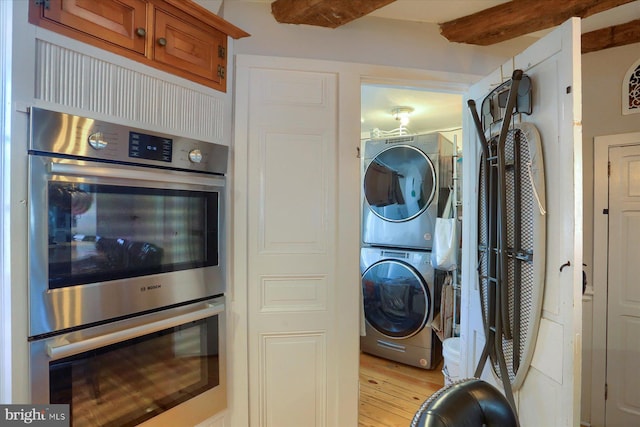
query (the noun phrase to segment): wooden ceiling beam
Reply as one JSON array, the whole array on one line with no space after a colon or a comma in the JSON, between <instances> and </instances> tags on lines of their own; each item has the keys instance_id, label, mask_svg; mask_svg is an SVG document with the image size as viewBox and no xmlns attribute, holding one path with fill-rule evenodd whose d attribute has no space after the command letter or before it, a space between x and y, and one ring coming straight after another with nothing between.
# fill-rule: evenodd
<instances>
[{"instance_id":1,"label":"wooden ceiling beam","mask_svg":"<svg viewBox=\"0 0 640 427\"><path fill-rule=\"evenodd\" d=\"M629 44L640 42L640 19L626 23L589 32L582 35L582 53L586 53Z\"/></svg>"},{"instance_id":2,"label":"wooden ceiling beam","mask_svg":"<svg viewBox=\"0 0 640 427\"><path fill-rule=\"evenodd\" d=\"M451 42L465 43L486 46L512 39L519 36L554 27L572 17L579 17L583 18L630 2L635 0L567 0L563 1L547 0L514 0L473 14L440 24L441 34Z\"/></svg>"},{"instance_id":3,"label":"wooden ceiling beam","mask_svg":"<svg viewBox=\"0 0 640 427\"><path fill-rule=\"evenodd\" d=\"M324 27L335 28L366 15L379 8L394 2L396 0L276 0L271 3L272 14L278 22L292 24L304 24Z\"/></svg>"}]
</instances>

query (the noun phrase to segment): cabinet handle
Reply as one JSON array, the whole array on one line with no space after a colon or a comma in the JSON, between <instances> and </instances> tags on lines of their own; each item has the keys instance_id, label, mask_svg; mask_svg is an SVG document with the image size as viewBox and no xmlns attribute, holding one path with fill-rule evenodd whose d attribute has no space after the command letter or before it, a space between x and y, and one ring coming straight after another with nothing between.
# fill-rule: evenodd
<instances>
[{"instance_id":1,"label":"cabinet handle","mask_svg":"<svg viewBox=\"0 0 640 427\"><path fill-rule=\"evenodd\" d=\"M140 37L144 37L146 34L146 30L144 28L140 27L136 29L136 34Z\"/></svg>"},{"instance_id":2,"label":"cabinet handle","mask_svg":"<svg viewBox=\"0 0 640 427\"><path fill-rule=\"evenodd\" d=\"M157 41L157 43L161 46L166 46L167 42L165 38L159 38Z\"/></svg>"}]
</instances>

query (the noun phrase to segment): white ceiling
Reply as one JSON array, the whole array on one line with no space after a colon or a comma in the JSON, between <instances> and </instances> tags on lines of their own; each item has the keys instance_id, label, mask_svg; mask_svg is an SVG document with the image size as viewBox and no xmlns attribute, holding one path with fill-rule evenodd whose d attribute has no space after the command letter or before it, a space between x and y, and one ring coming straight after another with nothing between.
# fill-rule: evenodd
<instances>
[{"instance_id":1,"label":"white ceiling","mask_svg":"<svg viewBox=\"0 0 640 427\"><path fill-rule=\"evenodd\" d=\"M368 135L372 129L379 129L383 131L391 131L399 127L399 123L392 113L392 108L405 106L415 109L409 115L410 120L407 129L410 133L418 133L449 130L460 128L462 124L462 95L426 91L421 89L401 88L373 85L363 85L361 89L361 132Z\"/></svg>"},{"instance_id":2,"label":"white ceiling","mask_svg":"<svg viewBox=\"0 0 640 427\"><path fill-rule=\"evenodd\" d=\"M396 0L396 1L369 14L369 16L374 16L382 18L434 23L440 23L448 21L464 16L507 2L504 0L500 1L480 0Z\"/></svg>"},{"instance_id":3,"label":"white ceiling","mask_svg":"<svg viewBox=\"0 0 640 427\"><path fill-rule=\"evenodd\" d=\"M504 0L499 1L479 0L398 0L369 14L369 16L374 16L382 18L434 23L441 23L468 15L500 4L509 2ZM587 32L612 25L624 23L640 18L640 1L635 1L586 18L582 22L582 32ZM274 0L258 0L266 3ZM523 8L527 4L523 2Z\"/></svg>"}]
</instances>

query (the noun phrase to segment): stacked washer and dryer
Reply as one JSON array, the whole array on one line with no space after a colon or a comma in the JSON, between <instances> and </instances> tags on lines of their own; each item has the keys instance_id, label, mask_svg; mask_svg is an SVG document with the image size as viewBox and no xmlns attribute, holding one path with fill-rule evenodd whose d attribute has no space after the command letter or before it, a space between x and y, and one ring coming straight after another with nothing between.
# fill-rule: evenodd
<instances>
[{"instance_id":1,"label":"stacked washer and dryer","mask_svg":"<svg viewBox=\"0 0 640 427\"><path fill-rule=\"evenodd\" d=\"M441 343L432 330L431 323L439 309L441 276L431 265L432 236L436 217L442 213L452 187L454 144L437 133L367 140L363 144L362 194L363 198L361 265L362 306L364 321L360 347L363 352L426 369L434 369L442 358Z\"/></svg>"}]
</instances>

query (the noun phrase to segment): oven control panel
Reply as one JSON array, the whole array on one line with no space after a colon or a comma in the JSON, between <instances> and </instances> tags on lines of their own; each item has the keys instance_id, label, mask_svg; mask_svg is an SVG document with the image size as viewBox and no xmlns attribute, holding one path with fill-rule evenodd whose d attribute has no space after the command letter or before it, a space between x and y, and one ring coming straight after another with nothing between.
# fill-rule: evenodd
<instances>
[{"instance_id":1,"label":"oven control panel","mask_svg":"<svg viewBox=\"0 0 640 427\"><path fill-rule=\"evenodd\" d=\"M161 137L132 131L129 134L129 157L140 159L155 160L170 163L172 162L173 139L166 137Z\"/></svg>"},{"instance_id":2,"label":"oven control panel","mask_svg":"<svg viewBox=\"0 0 640 427\"><path fill-rule=\"evenodd\" d=\"M227 171L228 147L224 145L156 132L149 130L139 129L108 122L32 107L30 111L31 119L31 136L29 144L29 153L50 155L145 166L149 166L197 172L203 172L224 175Z\"/></svg>"}]
</instances>

